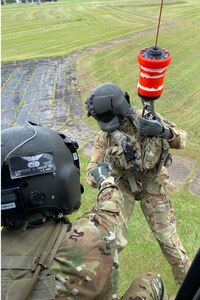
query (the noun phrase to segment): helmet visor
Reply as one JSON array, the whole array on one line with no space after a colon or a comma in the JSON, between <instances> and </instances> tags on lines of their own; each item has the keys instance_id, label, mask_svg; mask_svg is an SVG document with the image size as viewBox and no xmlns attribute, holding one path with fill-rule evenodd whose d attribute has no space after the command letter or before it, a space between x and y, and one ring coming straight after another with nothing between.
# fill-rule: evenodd
<instances>
[{"instance_id":1,"label":"helmet visor","mask_svg":"<svg viewBox=\"0 0 200 300\"><path fill-rule=\"evenodd\" d=\"M97 121L104 122L106 123L111 121L115 116L112 112L109 111L104 113L98 114L93 116Z\"/></svg>"}]
</instances>

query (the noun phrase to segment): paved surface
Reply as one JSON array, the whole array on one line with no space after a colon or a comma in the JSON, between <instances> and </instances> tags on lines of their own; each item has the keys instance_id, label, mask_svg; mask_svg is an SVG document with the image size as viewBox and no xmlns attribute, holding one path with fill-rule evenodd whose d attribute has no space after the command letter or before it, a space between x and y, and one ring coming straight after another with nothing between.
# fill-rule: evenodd
<instances>
[{"instance_id":1,"label":"paved surface","mask_svg":"<svg viewBox=\"0 0 200 300\"><path fill-rule=\"evenodd\" d=\"M71 138L76 140L84 149L84 154L91 156L91 150L95 133L94 129L88 126L84 119L86 114L82 104L83 102L76 72L76 59L78 54L71 55L46 59L41 59L25 61L21 61L2 63L2 69L1 120L1 129L12 126L23 124L28 120L68 134ZM195 165L194 161L188 159L184 159L180 157L174 157L173 164L169 169L170 178L169 187L173 190L182 186L184 182L190 178L189 186L192 193L200 196L200 168L193 172ZM192 171L194 174L191 178Z\"/></svg>"},{"instance_id":2,"label":"paved surface","mask_svg":"<svg viewBox=\"0 0 200 300\"><path fill-rule=\"evenodd\" d=\"M11 62L2 64L2 85L1 128L24 124L26 120L41 124L53 129L60 130L67 133L69 128L71 137L76 139L80 145L84 144L86 137L88 141L92 138L94 131L90 128L82 120L85 113L82 105L81 92L79 88L76 76L76 54L48 59L42 59L25 61Z\"/></svg>"}]
</instances>

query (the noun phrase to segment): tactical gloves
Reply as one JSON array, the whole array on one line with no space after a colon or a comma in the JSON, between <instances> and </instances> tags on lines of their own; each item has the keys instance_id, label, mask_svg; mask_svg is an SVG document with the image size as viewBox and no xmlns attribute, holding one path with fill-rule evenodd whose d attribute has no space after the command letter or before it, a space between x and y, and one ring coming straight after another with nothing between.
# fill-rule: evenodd
<instances>
[{"instance_id":1,"label":"tactical gloves","mask_svg":"<svg viewBox=\"0 0 200 300\"><path fill-rule=\"evenodd\" d=\"M110 170L111 172L111 166L110 164L106 162L104 162L97 164L97 167L92 170L91 173L91 174L94 178L96 182L97 188L99 189L101 185L102 182L110 176L109 173Z\"/></svg>"},{"instance_id":2,"label":"tactical gloves","mask_svg":"<svg viewBox=\"0 0 200 300\"><path fill-rule=\"evenodd\" d=\"M163 282L159 274L157 274L153 280L152 279L151 285L156 297L155 299L162 300L167 300L168 298L166 294L166 290Z\"/></svg>"},{"instance_id":3,"label":"tactical gloves","mask_svg":"<svg viewBox=\"0 0 200 300\"><path fill-rule=\"evenodd\" d=\"M135 123L136 126L139 132L145 136L153 137L159 137L163 139L169 139L170 135L170 129L166 127L161 123L160 123L159 119L147 119L140 117L139 117Z\"/></svg>"}]
</instances>

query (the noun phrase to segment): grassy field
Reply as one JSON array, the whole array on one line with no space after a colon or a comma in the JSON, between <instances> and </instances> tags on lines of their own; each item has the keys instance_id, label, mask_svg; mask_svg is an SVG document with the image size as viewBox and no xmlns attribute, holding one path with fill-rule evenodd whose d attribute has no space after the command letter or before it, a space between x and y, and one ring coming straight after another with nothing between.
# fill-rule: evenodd
<instances>
[{"instance_id":1,"label":"grassy field","mask_svg":"<svg viewBox=\"0 0 200 300\"><path fill-rule=\"evenodd\" d=\"M82 1L72 1L60 2L55 3L36 5L31 4L9 5L2 8L2 60L29 59L44 56L61 55L83 49L88 46L97 44L97 43L111 40L124 35L138 31L138 23L140 31L153 25L152 20L146 20L140 24L140 16L133 18L125 13L120 13L120 20L118 11L113 10L109 5L111 3L107 0L104 5L100 3L96 4L91 1L84 2Z\"/></svg>"},{"instance_id":2,"label":"grassy field","mask_svg":"<svg viewBox=\"0 0 200 300\"><path fill-rule=\"evenodd\" d=\"M137 60L137 53L141 48L154 45L156 28L160 1L156 0L132 1L107 0L97 1L70 0L51 3L44 3L40 5L26 4L2 6L2 61L11 61L15 60L64 55L75 51L79 51L77 68L84 101L90 92L96 85L106 81L115 82L130 93L132 104L141 107L136 88L139 72ZM200 4L199 0L178 1L166 0L164 4L159 41L159 46L169 49L172 53L173 59L168 69L165 80L165 89L163 95L155 104L155 108L163 115L188 131L188 145L184 151L174 151L174 154L194 159L198 166L200 162L200 132L199 128L200 120L200 91L199 87L200 77L200 58L199 45L200 16L199 14ZM169 292L172 293L176 291L169 266L163 256L150 231L142 214L137 202L134 213L129 223L130 237L129 245L120 255L121 268L120 294L124 293L133 277L140 273L147 271L159 272L163 277ZM200 204L199 197L192 195L188 190L189 177L183 187L170 195L175 209L178 231L189 256L193 257L199 246L200 239L199 228L200 224L199 217ZM83 196L82 207L73 218L78 216L92 207L95 201L96 191L89 188L85 181L84 175L89 158L81 154L82 181L85 186L85 192ZM89 118L90 125L95 126L97 125ZM93 46L89 51L84 50Z\"/></svg>"},{"instance_id":3,"label":"grassy field","mask_svg":"<svg viewBox=\"0 0 200 300\"><path fill-rule=\"evenodd\" d=\"M179 154L184 155L195 159L200 163L200 152L199 148L200 142L200 129L199 131L200 116L199 112L200 106L200 91L199 87L200 77L200 55L199 51L200 41L198 37L200 28L200 17L197 13L200 3L199 1L176 2L170 1L169 5L164 6L162 23L159 39L159 45L171 51L173 59L167 71L165 81L165 89L163 94L160 99L156 101L155 106L158 111L181 127L187 130L188 134L188 144L186 149ZM84 52L82 61L80 56L80 71L87 70L86 76L80 76L81 83L87 87L84 90L88 91L88 86L92 88L101 83L107 81L115 82L121 87L130 93L133 105L141 107L140 101L137 95L137 89L136 89L139 72L137 58L137 53L141 48L153 45L155 41L155 32L150 30L138 36L136 34L133 38L123 42L105 47L97 51L88 54ZM141 22L155 15L155 9L159 10L159 6L144 5L138 6L130 6L129 13L133 11L141 15ZM133 12L132 18L135 17ZM155 27L157 22L154 22Z\"/></svg>"},{"instance_id":4,"label":"grassy field","mask_svg":"<svg viewBox=\"0 0 200 300\"><path fill-rule=\"evenodd\" d=\"M2 61L8 61L33 58L64 55L76 51L80 52L78 67L82 88L86 97L90 89L105 81L115 82L130 93L134 105L141 106L137 95L138 65L136 56L138 51L143 47L154 45L159 5L160 1L156 0L139 2L140 1L85 1L69 1L35 5L31 4L7 5L2 7ZM200 161L199 149L200 141L200 133L198 126L200 119L199 111L200 103L199 75L200 63L199 40L200 18L198 11L200 4L199 0L181 1L175 1L167 0L164 6L159 39L159 45L170 50L173 56L172 62L168 69L165 81L165 90L162 96L156 103L156 109L188 132L188 147L179 155L185 155ZM96 51L84 51L85 48L110 41L128 35L132 35L131 39L124 39L122 43L104 44Z\"/></svg>"}]
</instances>

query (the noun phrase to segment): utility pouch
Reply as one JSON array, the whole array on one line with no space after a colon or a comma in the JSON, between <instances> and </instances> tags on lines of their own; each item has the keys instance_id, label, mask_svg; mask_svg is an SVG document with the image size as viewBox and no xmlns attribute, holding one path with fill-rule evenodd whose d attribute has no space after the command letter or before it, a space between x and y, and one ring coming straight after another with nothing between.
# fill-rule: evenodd
<instances>
[{"instance_id":1,"label":"utility pouch","mask_svg":"<svg viewBox=\"0 0 200 300\"><path fill-rule=\"evenodd\" d=\"M144 170L149 170L154 168L160 159L163 149L162 139L158 137L146 137L144 141L142 146L143 158L143 166Z\"/></svg>"},{"instance_id":2,"label":"utility pouch","mask_svg":"<svg viewBox=\"0 0 200 300\"><path fill-rule=\"evenodd\" d=\"M124 150L122 146L112 146L108 148L107 148L104 159L105 162L111 163L111 164L113 168L122 169L122 170L127 169L128 165L124 152Z\"/></svg>"}]
</instances>

